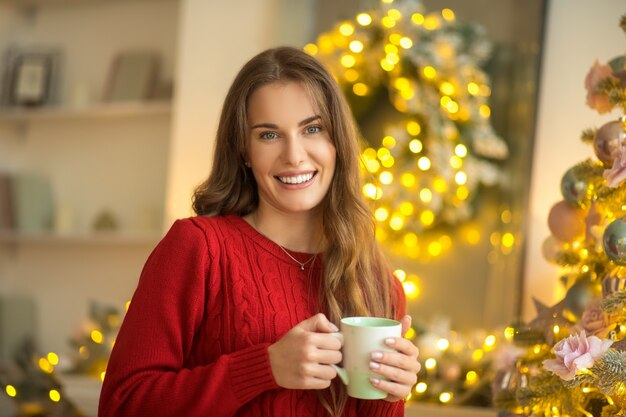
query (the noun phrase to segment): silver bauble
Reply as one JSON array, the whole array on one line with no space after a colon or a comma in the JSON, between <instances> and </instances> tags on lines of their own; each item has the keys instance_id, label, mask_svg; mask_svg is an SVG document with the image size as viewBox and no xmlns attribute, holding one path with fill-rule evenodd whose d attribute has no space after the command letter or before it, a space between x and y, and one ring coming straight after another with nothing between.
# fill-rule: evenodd
<instances>
[{"instance_id":1,"label":"silver bauble","mask_svg":"<svg viewBox=\"0 0 626 417\"><path fill-rule=\"evenodd\" d=\"M570 287L567 292L564 301L564 308L573 315L578 320L581 318L587 304L599 291L594 284L586 280L581 280Z\"/></svg>"},{"instance_id":2,"label":"silver bauble","mask_svg":"<svg viewBox=\"0 0 626 417\"><path fill-rule=\"evenodd\" d=\"M607 257L617 264L622 266L626 266L626 217L622 217L615 220L606 227L603 236L603 246Z\"/></svg>"},{"instance_id":3,"label":"silver bauble","mask_svg":"<svg viewBox=\"0 0 626 417\"><path fill-rule=\"evenodd\" d=\"M587 207L590 203L590 183L584 178L578 177L576 167L568 169L562 178L561 183L561 191L564 198L567 202L574 206L583 207Z\"/></svg>"}]
</instances>

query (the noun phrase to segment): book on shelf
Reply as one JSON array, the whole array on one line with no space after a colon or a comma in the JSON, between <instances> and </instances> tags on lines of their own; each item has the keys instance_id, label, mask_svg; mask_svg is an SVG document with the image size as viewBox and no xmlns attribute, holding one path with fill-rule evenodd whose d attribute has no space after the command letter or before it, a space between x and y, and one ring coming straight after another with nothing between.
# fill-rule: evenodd
<instances>
[{"instance_id":1,"label":"book on shelf","mask_svg":"<svg viewBox=\"0 0 626 417\"><path fill-rule=\"evenodd\" d=\"M0 231L4 232L13 230L15 227L12 204L11 191L11 178L9 174L5 173L0 173Z\"/></svg>"},{"instance_id":2,"label":"book on shelf","mask_svg":"<svg viewBox=\"0 0 626 417\"><path fill-rule=\"evenodd\" d=\"M5 232L34 233L46 232L51 230L54 216L53 194L50 182L43 176L31 173L1 173L0 178L0 231Z\"/></svg>"}]
</instances>

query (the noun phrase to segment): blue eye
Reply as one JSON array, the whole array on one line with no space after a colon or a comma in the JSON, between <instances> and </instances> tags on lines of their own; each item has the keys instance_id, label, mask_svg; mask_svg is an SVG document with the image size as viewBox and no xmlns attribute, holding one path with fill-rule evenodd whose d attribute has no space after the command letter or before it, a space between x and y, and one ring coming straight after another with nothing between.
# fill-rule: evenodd
<instances>
[{"instance_id":1,"label":"blue eye","mask_svg":"<svg viewBox=\"0 0 626 417\"><path fill-rule=\"evenodd\" d=\"M306 129L306 133L311 134L319 133L322 129L321 130L321 126L315 125L311 126L308 126Z\"/></svg>"},{"instance_id":2,"label":"blue eye","mask_svg":"<svg viewBox=\"0 0 626 417\"><path fill-rule=\"evenodd\" d=\"M276 132L264 132L259 136L263 139L266 139L271 140L276 139L278 136Z\"/></svg>"}]
</instances>

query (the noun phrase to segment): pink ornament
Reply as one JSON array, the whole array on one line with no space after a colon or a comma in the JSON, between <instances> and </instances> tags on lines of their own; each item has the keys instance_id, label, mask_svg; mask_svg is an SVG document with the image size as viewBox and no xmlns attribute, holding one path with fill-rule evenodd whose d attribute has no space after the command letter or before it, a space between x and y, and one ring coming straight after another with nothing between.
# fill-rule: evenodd
<instances>
[{"instance_id":1,"label":"pink ornament","mask_svg":"<svg viewBox=\"0 0 626 417\"><path fill-rule=\"evenodd\" d=\"M613 343L613 340L602 340L595 336L586 336L585 331L581 331L580 333L561 340L553 348L556 358L543 361L543 367L565 380L573 380L579 371L590 368L594 365L595 361L602 357Z\"/></svg>"},{"instance_id":2,"label":"pink ornament","mask_svg":"<svg viewBox=\"0 0 626 417\"><path fill-rule=\"evenodd\" d=\"M596 336L601 338L605 338L609 335L610 331L615 325L611 316L606 313L601 307L601 298L593 298L586 306L581 319L576 325L575 328L583 331L592 336Z\"/></svg>"},{"instance_id":3,"label":"pink ornament","mask_svg":"<svg viewBox=\"0 0 626 417\"><path fill-rule=\"evenodd\" d=\"M603 171L603 176L607 181L607 185L612 188L617 188L626 178L626 146L620 146L617 150L615 154L615 158L613 164L611 168Z\"/></svg>"},{"instance_id":4,"label":"pink ornament","mask_svg":"<svg viewBox=\"0 0 626 417\"><path fill-rule=\"evenodd\" d=\"M613 72L610 66L606 64L602 65L596 60L593 66L589 71L585 79L585 87L587 91L586 103L590 108L594 109L601 114L606 113L612 110L613 106L609 101L607 95L599 92L598 90L598 86L605 78L612 77Z\"/></svg>"},{"instance_id":5,"label":"pink ornament","mask_svg":"<svg viewBox=\"0 0 626 417\"><path fill-rule=\"evenodd\" d=\"M577 207L572 206L565 201L560 201L552 207L548 216L548 226L553 236L561 242L570 242L578 239L585 235L585 211Z\"/></svg>"}]
</instances>

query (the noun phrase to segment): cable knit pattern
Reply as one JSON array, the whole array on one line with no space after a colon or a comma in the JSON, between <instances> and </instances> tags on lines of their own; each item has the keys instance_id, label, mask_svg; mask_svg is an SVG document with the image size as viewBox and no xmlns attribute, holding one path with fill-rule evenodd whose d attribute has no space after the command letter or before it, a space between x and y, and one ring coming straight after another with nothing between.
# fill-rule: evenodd
<instances>
[{"instance_id":1,"label":"cable knit pattern","mask_svg":"<svg viewBox=\"0 0 626 417\"><path fill-rule=\"evenodd\" d=\"M320 417L327 415L313 390L289 390L278 387L272 375L267 348L299 322L319 312L318 293L322 263L320 256L303 270L274 243L260 234L240 217L196 217L177 221L148 258L111 355L100 399L99 417L224 417L228 416L271 417L291 416ZM396 417L405 415L403 402L360 401L350 398L344 417ZM290 252L300 263L310 259L311 254ZM402 298L400 305L403 313L406 304Z\"/></svg>"}]
</instances>

